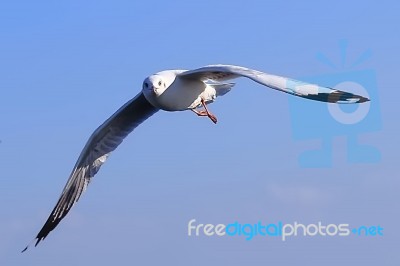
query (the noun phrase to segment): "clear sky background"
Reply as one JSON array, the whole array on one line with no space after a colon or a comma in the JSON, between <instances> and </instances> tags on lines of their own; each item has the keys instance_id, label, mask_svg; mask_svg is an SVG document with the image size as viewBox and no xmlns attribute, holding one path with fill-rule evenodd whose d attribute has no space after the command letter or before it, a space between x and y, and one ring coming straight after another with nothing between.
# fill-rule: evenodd
<instances>
[{"instance_id":1,"label":"clear sky background","mask_svg":"<svg viewBox=\"0 0 400 266\"><path fill-rule=\"evenodd\" d=\"M376 4L368 4L364 1L197 1L148 1L3 1L0 10L0 265L310 265L400 265L399 200L398 150L399 114L398 102L399 54L400 40L398 32L400 5L395 1L380 1ZM158 113L137 129L109 158L78 203L56 229L37 247L20 254L25 245L36 235L54 206L82 148L92 131L124 103L140 91L143 79L150 74L166 69L190 69L213 63L236 64L290 77L327 77L338 74L348 81L347 71L372 70L376 84L371 87L373 118L366 126L354 129L340 126L325 131L318 129L316 135L307 135L320 125L326 125L326 106L271 90L245 79L238 80L234 90L209 107L220 118L217 125L190 112ZM384 227L384 237L299 237L283 242L276 238L258 237L249 242L240 237L187 237L187 222L194 218L200 223L262 222L347 223L354 225L379 225ZM323 146L323 139L332 148L330 166L310 168L302 164L301 157L305 151ZM346 159L353 149L346 145L351 137L376 148L381 157L371 162L352 162ZM367 50L371 56L356 66L349 68ZM323 63L317 54L324 54L337 68ZM322 107L325 116L308 109ZM354 156L361 159L365 154L355 149ZM347 42L347 53L343 56L343 42Z\"/></svg>"}]
</instances>

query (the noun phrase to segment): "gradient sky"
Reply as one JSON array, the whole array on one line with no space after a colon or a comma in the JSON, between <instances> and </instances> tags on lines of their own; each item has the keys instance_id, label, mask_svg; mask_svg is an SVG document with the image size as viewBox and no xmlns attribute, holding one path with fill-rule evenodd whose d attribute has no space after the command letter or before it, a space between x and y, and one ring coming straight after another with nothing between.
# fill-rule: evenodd
<instances>
[{"instance_id":1,"label":"gradient sky","mask_svg":"<svg viewBox=\"0 0 400 266\"><path fill-rule=\"evenodd\" d=\"M128 1L4 1L0 9L0 212L0 265L315 265L399 265L399 189L400 183L397 169L399 141L398 74L400 38L398 32L400 5L396 1L367 4L363 1L340 1L325 3L321 1L203 1L194 2ZM54 206L82 148L93 130L123 104L138 93L145 76L166 69L190 69L216 63L235 64L290 77L326 81L326 86L336 86L329 77L358 82L354 71L372 70L371 107L370 122L353 130L328 119L326 105L296 98L263 87L246 79L239 79L234 90L209 107L220 118L217 125L190 112L158 113L137 129L109 158L78 203L56 229L37 247L20 254L25 245L36 235ZM377 237L299 237L283 242L275 238L258 238L248 241L241 237L187 237L187 222L194 218L200 223L262 222L347 223L356 226L381 225L385 236ZM352 149L347 144L350 138L374 147L380 157L372 162L354 162L347 160ZM332 155L329 166L311 168L301 162L303 152L321 147L328 143L328 153ZM369 56L357 66L351 66L366 51ZM362 159L365 153L355 150L352 155ZM321 53L332 62L331 66L321 59Z\"/></svg>"}]
</instances>

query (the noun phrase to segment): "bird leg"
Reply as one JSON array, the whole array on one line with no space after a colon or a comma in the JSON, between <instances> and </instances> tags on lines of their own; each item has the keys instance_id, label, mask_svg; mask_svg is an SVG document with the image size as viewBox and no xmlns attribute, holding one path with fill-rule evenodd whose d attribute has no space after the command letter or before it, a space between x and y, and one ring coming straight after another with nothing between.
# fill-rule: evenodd
<instances>
[{"instance_id":1,"label":"bird leg","mask_svg":"<svg viewBox=\"0 0 400 266\"><path fill-rule=\"evenodd\" d=\"M209 111L203 98L202 97L201 102L204 108L204 110L201 110L191 109L193 112L199 116L205 116L209 117L212 121L212 122L216 124L217 123L217 119L216 116L209 112Z\"/></svg>"}]
</instances>

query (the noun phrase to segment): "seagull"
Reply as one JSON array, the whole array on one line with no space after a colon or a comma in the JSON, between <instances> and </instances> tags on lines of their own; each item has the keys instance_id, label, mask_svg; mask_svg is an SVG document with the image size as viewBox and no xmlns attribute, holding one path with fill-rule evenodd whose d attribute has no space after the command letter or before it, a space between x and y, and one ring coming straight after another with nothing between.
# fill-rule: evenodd
<instances>
[{"instance_id":1,"label":"seagull","mask_svg":"<svg viewBox=\"0 0 400 266\"><path fill-rule=\"evenodd\" d=\"M160 110L169 111L181 111L190 110L198 116L208 117L213 123L217 123L217 117L209 111L208 104L215 101L217 97L222 96L229 92L235 84L225 82L240 77L245 77L267 87L300 97L323 102L334 103L361 103L369 101L368 98L343 91L308 83L239 66L229 65L211 65L192 70L165 70L152 75L145 79L141 91L118 110L92 133L81 153L73 169L57 203L44 225L32 242L36 241L35 246L45 239L48 235L60 222L64 218L86 189L91 180L96 174L112 152L122 143L123 139L144 121ZM29 245L23 251L28 249Z\"/></svg>"}]
</instances>

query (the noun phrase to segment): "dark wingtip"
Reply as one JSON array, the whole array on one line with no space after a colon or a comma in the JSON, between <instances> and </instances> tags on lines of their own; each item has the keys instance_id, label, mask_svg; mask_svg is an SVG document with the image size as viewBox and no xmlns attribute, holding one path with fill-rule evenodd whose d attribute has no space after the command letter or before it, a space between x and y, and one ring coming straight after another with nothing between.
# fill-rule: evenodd
<instances>
[{"instance_id":1,"label":"dark wingtip","mask_svg":"<svg viewBox=\"0 0 400 266\"><path fill-rule=\"evenodd\" d=\"M36 243L35 242L35 247L38 245L40 241L44 239L44 237L42 238L43 237L38 237Z\"/></svg>"},{"instance_id":2,"label":"dark wingtip","mask_svg":"<svg viewBox=\"0 0 400 266\"><path fill-rule=\"evenodd\" d=\"M23 253L28 249L29 245L25 247L21 252L22 253Z\"/></svg>"},{"instance_id":3,"label":"dark wingtip","mask_svg":"<svg viewBox=\"0 0 400 266\"><path fill-rule=\"evenodd\" d=\"M341 101L357 103L362 103L370 101L370 99L362 96L360 95L353 94L351 93L338 90L334 91L336 92L331 93L331 95L335 95L334 100L336 100L336 102L340 102ZM357 99L358 100L354 102L355 99Z\"/></svg>"},{"instance_id":4,"label":"dark wingtip","mask_svg":"<svg viewBox=\"0 0 400 266\"><path fill-rule=\"evenodd\" d=\"M24 253L32 244L33 243L36 241L37 242L33 245L36 247L39 243L40 241L44 239L44 237L37 237L33 239L21 252L22 253Z\"/></svg>"},{"instance_id":5,"label":"dark wingtip","mask_svg":"<svg viewBox=\"0 0 400 266\"><path fill-rule=\"evenodd\" d=\"M335 93L339 96L337 100L339 101L341 100L348 101L352 99L354 99L353 100L358 98L358 101L354 102L356 103L360 103L369 102L370 100L369 98L363 97L363 96L350 93L342 91L337 90L337 91L333 93Z\"/></svg>"},{"instance_id":6,"label":"dark wingtip","mask_svg":"<svg viewBox=\"0 0 400 266\"><path fill-rule=\"evenodd\" d=\"M329 89L333 90L333 91L329 93L320 93L311 97L307 97L309 98L320 101L328 102L333 103L362 103L370 101L370 99L359 95L344 91L338 90L336 90L332 88Z\"/></svg>"},{"instance_id":7,"label":"dark wingtip","mask_svg":"<svg viewBox=\"0 0 400 266\"><path fill-rule=\"evenodd\" d=\"M371 100L369 98L363 97L361 96L359 100L358 99L358 103L361 103L368 102Z\"/></svg>"},{"instance_id":8,"label":"dark wingtip","mask_svg":"<svg viewBox=\"0 0 400 266\"><path fill-rule=\"evenodd\" d=\"M368 98L358 95L343 91L331 89L334 91L328 92L324 92L316 94L311 94L304 96L299 96L305 98L323 102L336 103L342 104L349 103L362 103L370 101Z\"/></svg>"},{"instance_id":9,"label":"dark wingtip","mask_svg":"<svg viewBox=\"0 0 400 266\"><path fill-rule=\"evenodd\" d=\"M21 252L22 253L24 253L35 240L34 238Z\"/></svg>"}]
</instances>

